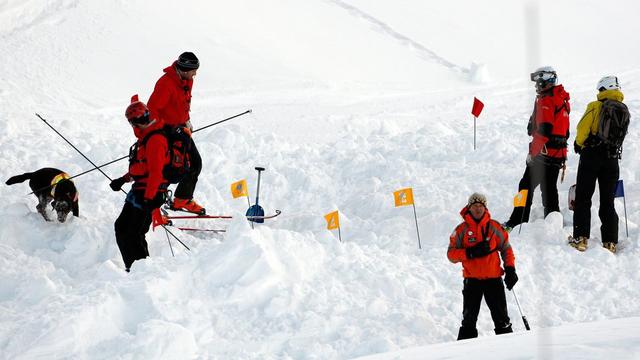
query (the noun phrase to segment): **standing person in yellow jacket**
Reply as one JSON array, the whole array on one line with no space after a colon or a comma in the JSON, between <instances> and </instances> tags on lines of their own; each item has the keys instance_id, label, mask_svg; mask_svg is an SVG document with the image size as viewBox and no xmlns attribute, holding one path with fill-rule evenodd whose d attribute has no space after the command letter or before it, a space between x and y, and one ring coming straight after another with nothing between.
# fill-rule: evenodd
<instances>
[{"instance_id":1,"label":"standing person in yellow jacket","mask_svg":"<svg viewBox=\"0 0 640 360\"><path fill-rule=\"evenodd\" d=\"M604 76L597 84L598 93L597 100L589 103L585 112L577 126L577 131L574 147L575 152L580 154L580 158L577 176L575 201L573 219L573 235L569 240L570 245L580 251L585 251L588 246L588 240L590 236L591 214L591 199L595 190L596 179L599 187L600 199L599 215L601 222L602 246L615 254L618 241L618 217L614 205L614 197L615 187L619 177L619 162L622 150L621 146L625 136L629 120L629 113L627 107L622 102L624 98L618 78L614 76Z\"/></svg>"}]
</instances>

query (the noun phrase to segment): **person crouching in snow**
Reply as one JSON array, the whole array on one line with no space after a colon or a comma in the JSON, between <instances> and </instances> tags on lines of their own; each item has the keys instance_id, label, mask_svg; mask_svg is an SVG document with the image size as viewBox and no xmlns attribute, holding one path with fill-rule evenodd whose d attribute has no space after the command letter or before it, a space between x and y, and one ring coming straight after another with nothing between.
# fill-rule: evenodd
<instances>
[{"instance_id":1,"label":"person crouching in snow","mask_svg":"<svg viewBox=\"0 0 640 360\"><path fill-rule=\"evenodd\" d=\"M464 221L456 227L450 238L447 256L452 263L462 263L464 280L463 295L463 318L457 340L473 338L478 336L476 324L483 296L489 308L495 327L494 331L498 335L513 332L508 313L502 275L506 273L504 281L510 291L518 280L515 269L515 257L508 240L508 234L497 221L492 219L486 206L488 202L483 194L475 193L468 198L468 203L460 212ZM500 256L505 267L504 272L501 267Z\"/></svg>"},{"instance_id":2,"label":"person crouching in snow","mask_svg":"<svg viewBox=\"0 0 640 360\"><path fill-rule=\"evenodd\" d=\"M138 96L134 95L126 111L125 115L135 134L137 141L130 151L128 173L121 177L113 180L110 184L111 189L118 192L125 183L133 180L134 182L127 196L122 210L114 225L117 244L120 250L127 273L134 261L145 258L149 256L148 248L145 236L148 231L152 221L152 212L161 206L165 201L168 182L163 176L163 169L169 162L168 146L167 139L161 130L164 125L163 121L154 117L149 111L146 105L138 100Z\"/></svg>"}]
</instances>

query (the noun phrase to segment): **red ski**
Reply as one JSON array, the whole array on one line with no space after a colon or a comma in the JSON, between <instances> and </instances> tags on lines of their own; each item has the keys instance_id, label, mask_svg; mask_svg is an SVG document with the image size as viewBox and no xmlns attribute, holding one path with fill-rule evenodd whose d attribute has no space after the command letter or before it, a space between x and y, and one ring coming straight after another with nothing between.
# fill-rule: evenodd
<instances>
[{"instance_id":1,"label":"red ski","mask_svg":"<svg viewBox=\"0 0 640 360\"><path fill-rule=\"evenodd\" d=\"M227 231L223 229L207 229L195 228L181 227L177 227L177 229L184 231L197 231L206 232L223 233Z\"/></svg>"},{"instance_id":2,"label":"red ski","mask_svg":"<svg viewBox=\"0 0 640 360\"><path fill-rule=\"evenodd\" d=\"M170 215L166 217L169 219L232 219L234 216L224 215L197 215ZM276 214L264 216L246 216L246 218L250 220L253 219L271 219L276 217L281 214L281 210L276 210L275 213Z\"/></svg>"}]
</instances>

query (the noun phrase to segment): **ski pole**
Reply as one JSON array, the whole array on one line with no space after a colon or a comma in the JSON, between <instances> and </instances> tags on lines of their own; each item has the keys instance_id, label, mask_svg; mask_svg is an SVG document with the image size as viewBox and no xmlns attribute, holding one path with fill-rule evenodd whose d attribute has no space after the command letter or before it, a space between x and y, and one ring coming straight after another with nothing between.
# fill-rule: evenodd
<instances>
[{"instance_id":1,"label":"ski pole","mask_svg":"<svg viewBox=\"0 0 640 360\"><path fill-rule=\"evenodd\" d=\"M91 172L95 170L99 170L104 167L112 164L121 160L128 158L128 155L116 159L108 162L98 166L92 163L95 167L76 175L70 177L68 180L84 175ZM250 109L246 111L216 122L195 130L191 133L194 133L216 125L244 115L252 112L252 110ZM51 127L51 125L47 123L45 119L43 119L40 115L36 113L36 115L48 125ZM52 186L50 185L38 190L39 191L44 190ZM56 130L52 128L58 135L62 136ZM27 194L29 195L34 192Z\"/></svg>"},{"instance_id":2,"label":"ski pole","mask_svg":"<svg viewBox=\"0 0 640 360\"><path fill-rule=\"evenodd\" d=\"M64 140L75 150L82 156L90 163L94 166L94 168L99 170L105 177L111 181L113 180L105 173L100 169L86 156L61 134L41 116L37 113L35 115L39 118L49 127Z\"/></svg>"},{"instance_id":3,"label":"ski pole","mask_svg":"<svg viewBox=\"0 0 640 360\"><path fill-rule=\"evenodd\" d=\"M230 120L244 115L252 112L252 110L250 109L246 111L219 121L205 126L200 128L193 131L191 132L193 133L197 132L216 125Z\"/></svg>"},{"instance_id":4,"label":"ski pole","mask_svg":"<svg viewBox=\"0 0 640 360\"><path fill-rule=\"evenodd\" d=\"M521 316L526 329L528 332L530 329L530 327L528 322L526 318L527 317L523 315L522 312L519 302L515 293L514 289L512 287L511 291L513 294L515 299Z\"/></svg>"},{"instance_id":5,"label":"ski pole","mask_svg":"<svg viewBox=\"0 0 640 360\"><path fill-rule=\"evenodd\" d=\"M97 169L108 179L111 181L113 180L105 173L95 165L93 161L92 161L86 156L76 147L59 132L42 117L36 113L36 117L37 116L48 126L57 134L63 139L75 150ZM166 232L173 236L176 240L180 243L188 250L190 250L188 246L181 241L177 236L167 229L165 225L162 225ZM121 189L124 194L129 194L125 190Z\"/></svg>"}]
</instances>

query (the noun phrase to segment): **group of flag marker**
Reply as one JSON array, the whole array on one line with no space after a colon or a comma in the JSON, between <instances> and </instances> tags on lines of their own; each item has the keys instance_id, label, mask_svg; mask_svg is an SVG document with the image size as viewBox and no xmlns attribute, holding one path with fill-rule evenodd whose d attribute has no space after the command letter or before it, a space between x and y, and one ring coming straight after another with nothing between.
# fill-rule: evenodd
<instances>
[{"instance_id":1,"label":"group of flag marker","mask_svg":"<svg viewBox=\"0 0 640 360\"><path fill-rule=\"evenodd\" d=\"M395 207L412 205L413 207L419 249L421 249L421 243L412 188L404 188L394 192ZM338 230L339 240L342 242L340 228L339 213L337 210L323 216L327 223L327 230ZM245 195L250 206L249 196L246 181L244 179L231 184L231 192L234 199ZM476 121L484 107L484 103L475 97L474 98L471 114L474 116L474 151L476 148ZM513 207L525 207L528 194L528 189L523 189L515 195L513 202ZM626 204L626 200L624 196L623 180L618 180L614 193L616 198L621 196L624 202L625 218L625 224L627 228L627 238L628 232Z\"/></svg>"},{"instance_id":2,"label":"group of flag marker","mask_svg":"<svg viewBox=\"0 0 640 360\"><path fill-rule=\"evenodd\" d=\"M421 243L415 205L412 188L405 188L393 192L395 207L399 207L403 206L412 205L414 214L419 249L421 249ZM337 210L324 215L324 217L327 223L327 230L338 230L339 238L342 242L340 231L339 213ZM514 196L513 203L513 207L525 207L528 194L528 189L523 189ZM615 197L622 197L624 202L625 219L625 223L627 226L627 238L628 236L628 232L626 203L623 184L623 180L618 180L614 194Z\"/></svg>"}]
</instances>

